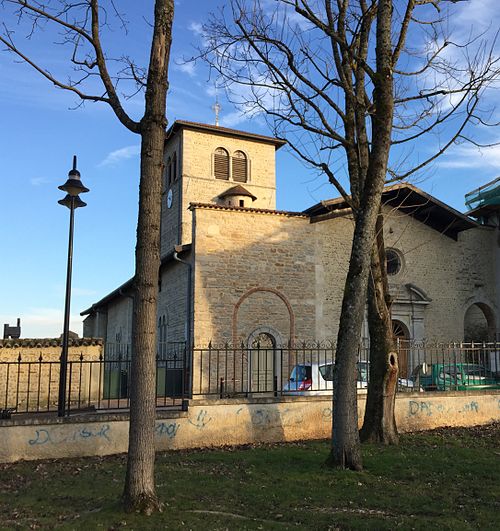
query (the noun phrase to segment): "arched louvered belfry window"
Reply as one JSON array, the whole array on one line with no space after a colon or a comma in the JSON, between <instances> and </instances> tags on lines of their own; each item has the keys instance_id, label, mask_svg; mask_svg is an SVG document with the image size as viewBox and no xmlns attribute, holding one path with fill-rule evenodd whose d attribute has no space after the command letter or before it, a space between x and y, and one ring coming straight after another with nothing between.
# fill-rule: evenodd
<instances>
[{"instance_id":1,"label":"arched louvered belfry window","mask_svg":"<svg viewBox=\"0 0 500 531\"><path fill-rule=\"evenodd\" d=\"M248 181L248 161L246 155L241 151L235 151L232 158L232 175L233 181L244 183Z\"/></svg>"},{"instance_id":2,"label":"arched louvered belfry window","mask_svg":"<svg viewBox=\"0 0 500 531\"><path fill-rule=\"evenodd\" d=\"M214 156L214 174L215 178L225 180L229 180L229 155L227 151L223 148L218 147L215 151Z\"/></svg>"}]
</instances>

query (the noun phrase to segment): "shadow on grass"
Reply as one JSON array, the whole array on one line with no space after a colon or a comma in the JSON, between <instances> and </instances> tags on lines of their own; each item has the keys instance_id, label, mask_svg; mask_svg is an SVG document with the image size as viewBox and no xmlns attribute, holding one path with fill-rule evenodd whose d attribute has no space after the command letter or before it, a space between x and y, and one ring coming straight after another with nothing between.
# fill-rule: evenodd
<instances>
[{"instance_id":1,"label":"shadow on grass","mask_svg":"<svg viewBox=\"0 0 500 531\"><path fill-rule=\"evenodd\" d=\"M495 529L500 505L500 459L500 423L479 429L472 437L470 430L444 430L402 436L400 447L363 446L365 468L364 472L336 471L322 466L329 450L327 441L205 450L168 452L157 454L157 488L164 505L164 512L147 517L123 513L119 502L125 474L125 456L0 464L0 529L97 529L279 529L392 529L396 527L422 529L430 527L441 529Z\"/></svg>"}]
</instances>

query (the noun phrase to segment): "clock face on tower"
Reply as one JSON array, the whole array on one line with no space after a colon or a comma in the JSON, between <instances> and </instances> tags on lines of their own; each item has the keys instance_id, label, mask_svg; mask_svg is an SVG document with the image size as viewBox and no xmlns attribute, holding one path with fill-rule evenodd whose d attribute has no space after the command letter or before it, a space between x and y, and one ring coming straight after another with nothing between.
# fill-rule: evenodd
<instances>
[{"instance_id":1,"label":"clock face on tower","mask_svg":"<svg viewBox=\"0 0 500 531\"><path fill-rule=\"evenodd\" d=\"M173 201L173 193L171 188L168 192L167 197L167 208L171 208Z\"/></svg>"}]
</instances>

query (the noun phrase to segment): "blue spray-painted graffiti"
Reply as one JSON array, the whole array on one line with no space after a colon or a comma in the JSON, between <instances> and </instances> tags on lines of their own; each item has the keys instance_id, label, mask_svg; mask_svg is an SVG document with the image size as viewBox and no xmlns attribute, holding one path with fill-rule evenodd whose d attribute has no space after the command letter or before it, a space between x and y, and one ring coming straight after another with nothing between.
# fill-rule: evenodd
<instances>
[{"instance_id":1,"label":"blue spray-painted graffiti","mask_svg":"<svg viewBox=\"0 0 500 531\"><path fill-rule=\"evenodd\" d=\"M465 403L462 408L458 408L458 409L447 407L443 404L438 402L415 401L409 400L409 415L412 416L420 415L427 416L432 416L433 414L446 413L475 413L479 412L479 405L477 402L473 401Z\"/></svg>"},{"instance_id":2,"label":"blue spray-painted graffiti","mask_svg":"<svg viewBox=\"0 0 500 531\"><path fill-rule=\"evenodd\" d=\"M155 434L161 437L165 436L171 439L175 437L180 427L178 423L175 422L169 423L162 422L155 425Z\"/></svg>"},{"instance_id":3,"label":"blue spray-painted graffiti","mask_svg":"<svg viewBox=\"0 0 500 531\"><path fill-rule=\"evenodd\" d=\"M477 402L473 401L472 401L469 403L464 404L464 405L461 411L458 412L467 412L465 413L472 412L478 412L479 410L479 406Z\"/></svg>"},{"instance_id":4,"label":"blue spray-painted graffiti","mask_svg":"<svg viewBox=\"0 0 500 531\"><path fill-rule=\"evenodd\" d=\"M420 401L420 402L409 400L409 412L410 416L414 416L419 414L427 416L433 416L433 411L435 404L430 402Z\"/></svg>"},{"instance_id":5,"label":"blue spray-painted graffiti","mask_svg":"<svg viewBox=\"0 0 500 531\"><path fill-rule=\"evenodd\" d=\"M78 429L66 435L60 428L44 429L35 430L35 436L27 441L30 446L38 445L71 443L79 441L98 438L110 441L108 433L111 429L109 425L105 424L97 428L87 426Z\"/></svg>"},{"instance_id":6,"label":"blue spray-painted graffiti","mask_svg":"<svg viewBox=\"0 0 500 531\"><path fill-rule=\"evenodd\" d=\"M201 429L205 428L208 423L212 420L212 418L208 413L206 410L201 410L198 414L195 420L196 421L193 421L189 418L188 420L190 424L201 430Z\"/></svg>"}]
</instances>

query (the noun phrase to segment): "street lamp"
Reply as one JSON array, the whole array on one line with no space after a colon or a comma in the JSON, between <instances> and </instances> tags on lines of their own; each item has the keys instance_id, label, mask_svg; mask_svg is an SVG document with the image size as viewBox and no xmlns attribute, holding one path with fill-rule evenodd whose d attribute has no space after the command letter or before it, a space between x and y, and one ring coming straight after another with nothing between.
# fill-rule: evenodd
<instances>
[{"instance_id":1,"label":"street lamp","mask_svg":"<svg viewBox=\"0 0 500 531\"><path fill-rule=\"evenodd\" d=\"M84 193L90 191L82 183L80 177L80 172L76 169L77 161L77 157L73 156L73 168L69 171L67 182L57 188L67 193L65 197L57 202L70 209L70 219L67 268L64 319L64 323L62 345L62 351L60 361L59 392L58 397L58 417L64 417L66 409L66 386L67 374L68 352L69 326L70 314L71 285L72 269L73 242L74 222L74 209L81 207L85 207L86 203L79 198L79 193Z\"/></svg>"}]
</instances>

